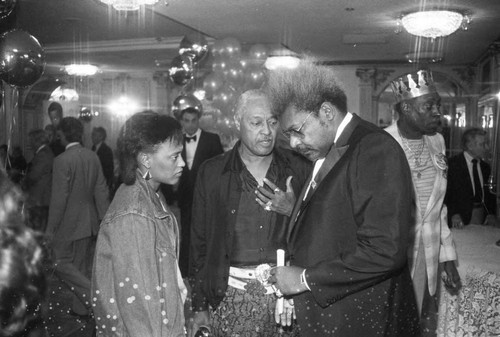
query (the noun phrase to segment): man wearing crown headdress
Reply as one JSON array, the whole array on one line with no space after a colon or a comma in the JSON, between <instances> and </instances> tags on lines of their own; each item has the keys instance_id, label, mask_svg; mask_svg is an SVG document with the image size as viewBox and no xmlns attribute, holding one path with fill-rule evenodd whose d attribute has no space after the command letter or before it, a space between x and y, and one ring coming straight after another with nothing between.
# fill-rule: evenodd
<instances>
[{"instance_id":1,"label":"man wearing crown headdress","mask_svg":"<svg viewBox=\"0 0 500 337\"><path fill-rule=\"evenodd\" d=\"M440 97L433 82L432 73L428 70L421 70L414 74L408 74L392 82L392 88L396 96L395 110L400 114L397 122L385 129L396 139L404 150L411 169L416 202L415 226L412 232L413 240L413 245L409 247L408 258L423 327L427 326L430 313L437 312L437 302L435 297L441 263L446 275L444 281L448 290L455 291L460 287L460 278L456 268L455 261L457 257L451 233L447 223L447 207L443 205L447 184L447 164L445 154L445 145L443 136L437 132L441 118L440 109Z\"/></svg>"}]
</instances>

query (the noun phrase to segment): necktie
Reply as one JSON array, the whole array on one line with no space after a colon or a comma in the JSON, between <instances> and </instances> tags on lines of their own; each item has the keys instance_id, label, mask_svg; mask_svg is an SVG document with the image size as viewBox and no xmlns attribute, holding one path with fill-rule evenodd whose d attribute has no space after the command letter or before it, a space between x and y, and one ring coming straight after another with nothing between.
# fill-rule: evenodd
<instances>
[{"instance_id":1,"label":"necktie","mask_svg":"<svg viewBox=\"0 0 500 337\"><path fill-rule=\"evenodd\" d=\"M478 163L477 159L472 159L473 169L474 190L474 196L473 201L476 202L481 202L482 200L482 188L479 177L478 170Z\"/></svg>"},{"instance_id":2,"label":"necktie","mask_svg":"<svg viewBox=\"0 0 500 337\"><path fill-rule=\"evenodd\" d=\"M192 141L195 141L196 143L197 136L195 135L190 137L186 135L185 136L185 141L188 143Z\"/></svg>"}]
</instances>

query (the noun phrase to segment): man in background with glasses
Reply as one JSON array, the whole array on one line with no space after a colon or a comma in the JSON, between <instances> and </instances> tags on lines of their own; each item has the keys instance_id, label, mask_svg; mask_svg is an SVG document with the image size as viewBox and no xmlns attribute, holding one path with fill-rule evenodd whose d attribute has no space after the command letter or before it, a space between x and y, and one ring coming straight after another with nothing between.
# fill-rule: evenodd
<instances>
[{"instance_id":1,"label":"man in background with glasses","mask_svg":"<svg viewBox=\"0 0 500 337\"><path fill-rule=\"evenodd\" d=\"M404 153L394 139L377 127L348 112L346 94L337 84L336 76L332 69L305 60L295 69L272 72L268 83L274 110L279 116L282 131L293 149L314 163L314 172L297 199L288 229L288 245L292 266L271 268L270 282L285 295L293 295L298 324L303 337L334 335L344 337L377 336L417 336L419 332L419 320L407 260L410 228L413 224L412 188L410 171Z\"/></svg>"}]
</instances>

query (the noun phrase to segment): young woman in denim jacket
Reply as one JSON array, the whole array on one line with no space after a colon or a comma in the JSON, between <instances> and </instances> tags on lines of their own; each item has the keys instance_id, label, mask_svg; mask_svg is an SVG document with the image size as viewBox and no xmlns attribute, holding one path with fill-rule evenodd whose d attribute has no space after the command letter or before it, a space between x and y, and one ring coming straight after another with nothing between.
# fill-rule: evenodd
<instances>
[{"instance_id":1,"label":"young woman in denim jacket","mask_svg":"<svg viewBox=\"0 0 500 337\"><path fill-rule=\"evenodd\" d=\"M104 336L169 337L185 336L183 305L187 293L178 268L179 231L176 219L169 209L159 189L160 183L175 184L179 179L185 164L181 156L182 146L182 133L180 124L171 117L148 111L132 115L121 129L117 144L122 182L101 224L95 255L92 283L92 302L98 335Z\"/></svg>"}]
</instances>

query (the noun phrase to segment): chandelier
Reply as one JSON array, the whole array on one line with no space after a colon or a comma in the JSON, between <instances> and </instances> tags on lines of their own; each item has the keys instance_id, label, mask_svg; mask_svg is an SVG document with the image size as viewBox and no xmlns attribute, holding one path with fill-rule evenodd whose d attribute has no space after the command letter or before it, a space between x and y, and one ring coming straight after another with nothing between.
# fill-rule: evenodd
<instances>
[{"instance_id":1,"label":"chandelier","mask_svg":"<svg viewBox=\"0 0 500 337\"><path fill-rule=\"evenodd\" d=\"M403 26L410 34L433 39L447 36L455 32L458 28L462 27L462 29L467 30L467 26L470 22L470 17L454 11L440 10L434 11L422 11L410 13L405 15L400 19Z\"/></svg>"},{"instance_id":2,"label":"chandelier","mask_svg":"<svg viewBox=\"0 0 500 337\"><path fill-rule=\"evenodd\" d=\"M110 5L115 9L119 11L134 11L139 10L140 6L147 5L152 5L156 4L159 0L98 0L107 5Z\"/></svg>"}]
</instances>

